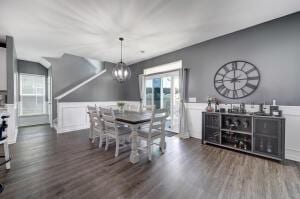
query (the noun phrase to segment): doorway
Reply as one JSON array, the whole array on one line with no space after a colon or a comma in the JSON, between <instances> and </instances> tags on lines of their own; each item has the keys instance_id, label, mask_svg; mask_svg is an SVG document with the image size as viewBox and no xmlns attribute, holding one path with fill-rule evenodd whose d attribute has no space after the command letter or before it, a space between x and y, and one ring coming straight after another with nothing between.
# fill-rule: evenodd
<instances>
[{"instance_id":1,"label":"doorway","mask_svg":"<svg viewBox=\"0 0 300 199\"><path fill-rule=\"evenodd\" d=\"M144 94L145 92L144 100L144 105L151 105L155 106L158 110L160 108L164 108L168 110L170 114L166 122L166 130L178 133L179 131L179 118L180 120L179 113L180 102L179 81L179 71L167 72L153 75L149 75L145 77L144 88Z\"/></svg>"}]
</instances>

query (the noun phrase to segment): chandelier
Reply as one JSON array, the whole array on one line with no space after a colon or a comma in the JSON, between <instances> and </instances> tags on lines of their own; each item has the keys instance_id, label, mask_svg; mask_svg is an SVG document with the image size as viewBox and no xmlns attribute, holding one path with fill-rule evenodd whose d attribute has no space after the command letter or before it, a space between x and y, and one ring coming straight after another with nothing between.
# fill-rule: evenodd
<instances>
[{"instance_id":1,"label":"chandelier","mask_svg":"<svg viewBox=\"0 0 300 199\"><path fill-rule=\"evenodd\" d=\"M120 82L123 82L130 79L131 75L131 72L129 67L123 62L122 57L122 43L124 39L125 38L120 37L119 39L121 43L121 58L120 62L115 65L112 71L112 74L113 78Z\"/></svg>"}]
</instances>

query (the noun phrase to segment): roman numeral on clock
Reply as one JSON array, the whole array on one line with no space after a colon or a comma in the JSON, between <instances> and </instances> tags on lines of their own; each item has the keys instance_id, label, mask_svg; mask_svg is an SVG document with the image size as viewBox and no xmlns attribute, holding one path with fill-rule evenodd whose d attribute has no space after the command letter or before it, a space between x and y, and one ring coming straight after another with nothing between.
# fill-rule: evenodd
<instances>
[{"instance_id":1,"label":"roman numeral on clock","mask_svg":"<svg viewBox=\"0 0 300 199\"><path fill-rule=\"evenodd\" d=\"M237 90L233 90L233 98L237 98L238 96Z\"/></svg>"},{"instance_id":2,"label":"roman numeral on clock","mask_svg":"<svg viewBox=\"0 0 300 199\"><path fill-rule=\"evenodd\" d=\"M226 66L228 65L224 66L223 68L226 72L226 73L230 72L230 69Z\"/></svg>"},{"instance_id":3,"label":"roman numeral on clock","mask_svg":"<svg viewBox=\"0 0 300 199\"><path fill-rule=\"evenodd\" d=\"M237 62L232 62L232 68L233 70L237 70Z\"/></svg>"},{"instance_id":4,"label":"roman numeral on clock","mask_svg":"<svg viewBox=\"0 0 300 199\"><path fill-rule=\"evenodd\" d=\"M244 73L248 74L256 70L257 69L253 68L249 70Z\"/></svg>"},{"instance_id":5,"label":"roman numeral on clock","mask_svg":"<svg viewBox=\"0 0 300 199\"><path fill-rule=\"evenodd\" d=\"M254 89L256 88L256 86L250 83L246 83L246 85L245 86L249 88Z\"/></svg>"},{"instance_id":6,"label":"roman numeral on clock","mask_svg":"<svg viewBox=\"0 0 300 199\"><path fill-rule=\"evenodd\" d=\"M247 93L242 87L241 89L242 95L245 95L243 96L248 95L248 91Z\"/></svg>"},{"instance_id":7,"label":"roman numeral on clock","mask_svg":"<svg viewBox=\"0 0 300 199\"><path fill-rule=\"evenodd\" d=\"M226 74L223 74L219 73L217 75L222 77L223 79Z\"/></svg>"},{"instance_id":8,"label":"roman numeral on clock","mask_svg":"<svg viewBox=\"0 0 300 199\"><path fill-rule=\"evenodd\" d=\"M241 69L243 72L243 70L247 64L246 62L245 62L242 67Z\"/></svg>"},{"instance_id":9,"label":"roman numeral on clock","mask_svg":"<svg viewBox=\"0 0 300 199\"><path fill-rule=\"evenodd\" d=\"M256 76L252 77L247 77L247 80L258 80L259 78L259 76Z\"/></svg>"},{"instance_id":10,"label":"roman numeral on clock","mask_svg":"<svg viewBox=\"0 0 300 199\"><path fill-rule=\"evenodd\" d=\"M223 84L215 88L217 89L219 93L223 93L222 92L225 88L225 86Z\"/></svg>"},{"instance_id":11,"label":"roman numeral on clock","mask_svg":"<svg viewBox=\"0 0 300 199\"><path fill-rule=\"evenodd\" d=\"M215 83L223 83L223 79L217 79L219 80L215 80Z\"/></svg>"},{"instance_id":12,"label":"roman numeral on clock","mask_svg":"<svg viewBox=\"0 0 300 199\"><path fill-rule=\"evenodd\" d=\"M226 88L222 93L224 96L228 96L230 91L230 90Z\"/></svg>"}]
</instances>

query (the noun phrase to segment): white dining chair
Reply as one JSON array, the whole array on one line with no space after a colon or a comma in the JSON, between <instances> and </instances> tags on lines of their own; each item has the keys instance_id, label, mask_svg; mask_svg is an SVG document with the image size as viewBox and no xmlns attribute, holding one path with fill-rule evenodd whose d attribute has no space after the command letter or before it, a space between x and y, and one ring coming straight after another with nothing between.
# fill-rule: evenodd
<instances>
[{"instance_id":1,"label":"white dining chair","mask_svg":"<svg viewBox=\"0 0 300 199\"><path fill-rule=\"evenodd\" d=\"M118 125L116 119L114 111L112 109L108 109L100 107L100 111L103 121L104 129L103 129L105 134L106 142L105 150L108 150L108 147L110 143L110 138L114 140L115 140L116 146L115 152L115 156L116 158L119 154L120 145L120 141L123 140L125 141L129 136L131 132L131 130L130 128L123 125Z\"/></svg>"},{"instance_id":2,"label":"white dining chair","mask_svg":"<svg viewBox=\"0 0 300 199\"><path fill-rule=\"evenodd\" d=\"M0 139L0 146L3 145L4 156L6 164L4 165L6 165L6 169L9 170L11 166L10 163L10 159L9 150L8 141L7 137L3 137L5 138Z\"/></svg>"},{"instance_id":3,"label":"white dining chair","mask_svg":"<svg viewBox=\"0 0 300 199\"><path fill-rule=\"evenodd\" d=\"M153 105L143 105L142 107L142 111L150 111L153 112L151 111L155 110L155 106Z\"/></svg>"},{"instance_id":4,"label":"white dining chair","mask_svg":"<svg viewBox=\"0 0 300 199\"><path fill-rule=\"evenodd\" d=\"M157 143L154 143L154 140L159 139L160 139L160 143L159 145L162 152L163 154L165 151L165 125L166 119L169 115L167 110L165 109L156 109L152 111L152 115L150 125L145 127L143 127L137 130L138 134L138 139L141 140L145 140L147 143L147 148L148 158L151 162L152 156L152 145Z\"/></svg>"},{"instance_id":5,"label":"white dining chair","mask_svg":"<svg viewBox=\"0 0 300 199\"><path fill-rule=\"evenodd\" d=\"M87 106L87 114L89 115L90 127L89 137L92 141L93 144L95 140L95 139L100 136L101 126L101 119L99 113L98 115L98 110L96 106L96 105L94 106Z\"/></svg>"},{"instance_id":6,"label":"white dining chair","mask_svg":"<svg viewBox=\"0 0 300 199\"><path fill-rule=\"evenodd\" d=\"M130 104L126 103L124 106L124 110L128 111L139 112L139 104Z\"/></svg>"}]
</instances>

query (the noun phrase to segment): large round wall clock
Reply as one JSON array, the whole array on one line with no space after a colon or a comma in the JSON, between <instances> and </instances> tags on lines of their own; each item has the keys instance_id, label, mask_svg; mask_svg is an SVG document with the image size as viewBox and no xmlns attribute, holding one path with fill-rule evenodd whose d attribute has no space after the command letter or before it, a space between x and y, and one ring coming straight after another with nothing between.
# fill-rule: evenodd
<instances>
[{"instance_id":1,"label":"large round wall clock","mask_svg":"<svg viewBox=\"0 0 300 199\"><path fill-rule=\"evenodd\" d=\"M260 80L260 74L258 70L255 65L246 61L232 61L222 66L217 72L214 79L214 84L215 88L219 94L227 98L233 99L237 99L242 98L248 96L254 92L257 88L259 84Z\"/></svg>"}]
</instances>

